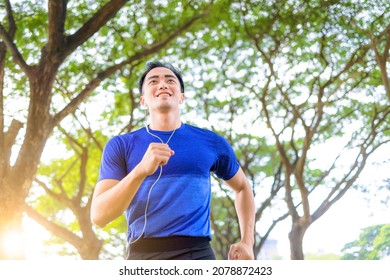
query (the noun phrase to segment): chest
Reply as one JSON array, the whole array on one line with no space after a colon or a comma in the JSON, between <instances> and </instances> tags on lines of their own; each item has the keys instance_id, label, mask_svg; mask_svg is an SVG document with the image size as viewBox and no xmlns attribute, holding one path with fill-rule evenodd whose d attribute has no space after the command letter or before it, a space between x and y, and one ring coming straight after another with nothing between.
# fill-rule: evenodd
<instances>
[{"instance_id":1,"label":"chest","mask_svg":"<svg viewBox=\"0 0 390 280\"><path fill-rule=\"evenodd\" d=\"M216 152L215 143L208 141L200 141L196 139L187 138L180 135L174 135L168 144L173 151L176 153L169 159L168 164L163 167L163 173L173 175L191 174L198 175L208 175L216 161L218 156ZM127 172L130 172L142 159L151 142L159 142L159 140L151 138L144 139L135 139L126 151L125 158L127 168ZM161 137L164 142L167 140Z\"/></svg>"}]
</instances>

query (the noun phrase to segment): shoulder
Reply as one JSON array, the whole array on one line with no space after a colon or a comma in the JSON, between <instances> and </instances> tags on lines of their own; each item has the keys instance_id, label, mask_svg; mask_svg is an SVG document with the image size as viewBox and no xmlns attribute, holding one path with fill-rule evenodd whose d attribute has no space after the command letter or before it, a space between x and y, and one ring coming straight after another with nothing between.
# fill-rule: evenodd
<instances>
[{"instance_id":1,"label":"shoulder","mask_svg":"<svg viewBox=\"0 0 390 280\"><path fill-rule=\"evenodd\" d=\"M186 131L187 135L186 136L190 137L192 139L196 139L196 143L202 143L213 149L217 154L222 154L231 153L232 151L232 147L228 140L224 137L217 133L208 129L198 127L190 125L186 125Z\"/></svg>"},{"instance_id":2,"label":"shoulder","mask_svg":"<svg viewBox=\"0 0 390 280\"><path fill-rule=\"evenodd\" d=\"M193 134L195 134L200 137L208 138L212 140L219 141L220 139L224 139L222 136L208 129L186 124L186 133Z\"/></svg>"},{"instance_id":3,"label":"shoulder","mask_svg":"<svg viewBox=\"0 0 390 280\"><path fill-rule=\"evenodd\" d=\"M106 145L106 149L111 148L122 149L132 144L136 138L137 139L140 135L144 134L145 127L137 130L130 132L114 136L108 141Z\"/></svg>"}]
</instances>

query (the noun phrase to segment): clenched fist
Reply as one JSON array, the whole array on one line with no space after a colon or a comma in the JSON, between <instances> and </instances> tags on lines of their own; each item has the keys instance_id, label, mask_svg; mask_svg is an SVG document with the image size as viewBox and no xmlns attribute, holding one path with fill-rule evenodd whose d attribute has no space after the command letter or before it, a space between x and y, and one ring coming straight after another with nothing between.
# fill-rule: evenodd
<instances>
[{"instance_id":1,"label":"clenched fist","mask_svg":"<svg viewBox=\"0 0 390 280\"><path fill-rule=\"evenodd\" d=\"M174 155L174 151L170 149L170 148L167 144L157 143L151 143L148 148L139 164L139 166L143 171L146 176L152 175L157 169L159 166L163 166L167 164L170 158L170 157Z\"/></svg>"}]
</instances>

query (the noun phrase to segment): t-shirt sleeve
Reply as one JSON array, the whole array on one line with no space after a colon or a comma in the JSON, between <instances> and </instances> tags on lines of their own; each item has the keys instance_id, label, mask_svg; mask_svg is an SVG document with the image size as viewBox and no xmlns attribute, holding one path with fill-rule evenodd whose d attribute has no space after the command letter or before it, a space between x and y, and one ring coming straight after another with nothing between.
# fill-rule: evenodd
<instances>
[{"instance_id":1,"label":"t-shirt sleeve","mask_svg":"<svg viewBox=\"0 0 390 280\"><path fill-rule=\"evenodd\" d=\"M234 152L231 146L225 138L218 136L216 143L217 155L217 159L214 165L212 170L218 178L224 180L228 180L232 178L237 172L239 168L239 164Z\"/></svg>"},{"instance_id":2,"label":"t-shirt sleeve","mask_svg":"<svg viewBox=\"0 0 390 280\"><path fill-rule=\"evenodd\" d=\"M126 166L125 153L123 143L117 136L108 141L103 151L99 174L98 181L105 179L111 179L122 180L127 174Z\"/></svg>"}]
</instances>

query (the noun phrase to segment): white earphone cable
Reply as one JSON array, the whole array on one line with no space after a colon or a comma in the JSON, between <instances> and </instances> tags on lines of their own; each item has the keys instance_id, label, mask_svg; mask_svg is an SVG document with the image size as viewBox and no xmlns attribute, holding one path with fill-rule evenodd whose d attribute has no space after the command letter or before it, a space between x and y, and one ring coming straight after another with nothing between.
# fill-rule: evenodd
<instances>
[{"instance_id":1,"label":"white earphone cable","mask_svg":"<svg viewBox=\"0 0 390 280\"><path fill-rule=\"evenodd\" d=\"M145 233L147 221L147 213L150 199L151 193L154 187L157 183L161 177L162 173L162 166L159 166L160 171L158 176L151 186L149 190L145 207L144 216L144 223L142 231L138 237L134 240L130 242L130 245L133 244L139 240L143 235ZM146 126L147 133L156 138L159 139L160 142L164 144L163 140L158 136L150 132L148 126ZM175 128L165 144L168 144L176 130Z\"/></svg>"}]
</instances>

